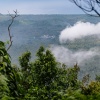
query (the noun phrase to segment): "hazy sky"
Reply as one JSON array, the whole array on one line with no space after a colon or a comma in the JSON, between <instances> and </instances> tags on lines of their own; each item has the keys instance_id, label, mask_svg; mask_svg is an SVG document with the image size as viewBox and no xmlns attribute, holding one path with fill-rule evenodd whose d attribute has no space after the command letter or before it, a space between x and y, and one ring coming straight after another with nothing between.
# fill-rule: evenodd
<instances>
[{"instance_id":1,"label":"hazy sky","mask_svg":"<svg viewBox=\"0 0 100 100\"><path fill-rule=\"evenodd\" d=\"M77 7L75 7L77 6L72 3L68 1L70 0L0 0L0 13L5 14L9 13L8 12L8 11L12 13L12 11L17 9L20 15L21 14L77 14L84 13Z\"/></svg>"}]
</instances>

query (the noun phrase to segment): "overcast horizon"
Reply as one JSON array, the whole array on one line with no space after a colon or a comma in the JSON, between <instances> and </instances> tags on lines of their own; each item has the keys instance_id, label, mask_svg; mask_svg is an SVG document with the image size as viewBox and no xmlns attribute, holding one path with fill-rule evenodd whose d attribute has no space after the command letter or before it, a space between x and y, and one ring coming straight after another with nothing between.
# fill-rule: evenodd
<instances>
[{"instance_id":1,"label":"overcast horizon","mask_svg":"<svg viewBox=\"0 0 100 100\"><path fill-rule=\"evenodd\" d=\"M0 8L1 6L0 13L3 14L8 14L8 10L11 14L12 13L14 12L12 11L17 9L18 13L21 14L30 14L35 15L39 14L37 15L42 14L84 14L82 10L78 8L75 4L72 3L68 0L49 0L51 1L47 0L5 0L7 1L1 0L0 3Z\"/></svg>"}]
</instances>

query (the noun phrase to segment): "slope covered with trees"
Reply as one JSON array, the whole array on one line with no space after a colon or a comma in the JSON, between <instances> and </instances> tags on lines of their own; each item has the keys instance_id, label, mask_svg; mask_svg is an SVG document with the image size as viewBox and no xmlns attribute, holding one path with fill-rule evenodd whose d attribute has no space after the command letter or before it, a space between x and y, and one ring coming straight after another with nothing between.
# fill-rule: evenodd
<instances>
[{"instance_id":1,"label":"slope covered with trees","mask_svg":"<svg viewBox=\"0 0 100 100\"><path fill-rule=\"evenodd\" d=\"M10 44L8 47L8 49L6 49L6 43L0 41L0 100L100 100L100 76L96 76L96 77L95 81L90 81L89 79L89 75L83 76L83 79L81 80L78 79L78 73L80 70L79 66L77 64L73 67L67 68L67 65L61 63L56 61L55 57L53 55L50 50L45 49L44 47L40 47L36 54L36 60L31 62L31 52L28 51L22 54L23 55L19 57L19 62L20 66L16 65L12 65L11 58L9 54L8 55L8 51L12 45L12 37L10 33L10 26L8 26L8 31L10 39ZM13 22L17 15L17 11L15 11L15 16L14 18L11 14L12 21L10 25L12 25Z\"/></svg>"},{"instance_id":2,"label":"slope covered with trees","mask_svg":"<svg viewBox=\"0 0 100 100\"><path fill-rule=\"evenodd\" d=\"M10 56L7 52L5 48L5 44L1 41L0 42L0 99L3 100L90 100L88 99L95 100L99 100L100 98L100 80L99 76L97 76L95 81L93 81L89 82L89 77L88 75L84 76L82 81L78 80L78 76L79 68L77 64L73 67L69 68L67 68L67 66L56 61L55 57L54 57L50 51L45 49L44 47L40 47L36 54L37 58L36 60L32 62L30 61L31 57L31 54L28 50L25 54L24 52L20 58L19 56L19 59L20 67L11 65L11 60Z\"/></svg>"}]
</instances>

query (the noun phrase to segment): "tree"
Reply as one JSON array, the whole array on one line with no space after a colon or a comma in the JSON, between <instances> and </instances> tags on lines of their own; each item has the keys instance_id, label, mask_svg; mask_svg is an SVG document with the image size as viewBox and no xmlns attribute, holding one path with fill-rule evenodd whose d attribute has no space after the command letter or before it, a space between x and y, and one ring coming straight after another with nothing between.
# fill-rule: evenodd
<instances>
[{"instance_id":1,"label":"tree","mask_svg":"<svg viewBox=\"0 0 100 100\"><path fill-rule=\"evenodd\" d=\"M63 91L68 89L70 87L74 89L76 89L80 87L80 81L78 79L78 73L80 69L78 65L77 64L75 65L73 66L75 67L67 68L66 65L63 64L62 67L58 68L58 78L57 76L58 80L57 81L58 87L60 90L63 89Z\"/></svg>"},{"instance_id":2,"label":"tree","mask_svg":"<svg viewBox=\"0 0 100 100\"><path fill-rule=\"evenodd\" d=\"M5 97L5 100L9 100L6 98L9 98L10 92L9 93L9 88L7 83L8 79L3 75L0 73L0 100L4 99Z\"/></svg>"},{"instance_id":3,"label":"tree","mask_svg":"<svg viewBox=\"0 0 100 100\"><path fill-rule=\"evenodd\" d=\"M31 57L31 53L28 51L24 53L23 52L22 56L19 57L19 61L21 68L20 70L21 74L19 77L20 77L19 84L20 84L20 88L19 91L21 95L20 94L21 99L22 97L23 99L28 92L28 88L29 90L30 88L31 87L33 82L32 77L32 66L30 62Z\"/></svg>"},{"instance_id":4,"label":"tree","mask_svg":"<svg viewBox=\"0 0 100 100\"><path fill-rule=\"evenodd\" d=\"M16 17L18 17L18 16L17 12L18 14L17 10L13 12L16 14L12 15L9 13L9 15L11 18L11 22L8 26L8 30L9 40L9 45L7 49L7 52L9 50L12 45L12 41L13 43L12 38L12 37L10 29Z\"/></svg>"},{"instance_id":5,"label":"tree","mask_svg":"<svg viewBox=\"0 0 100 100\"><path fill-rule=\"evenodd\" d=\"M100 0L69 0L73 3L85 12L86 14L94 16L100 16Z\"/></svg>"},{"instance_id":6,"label":"tree","mask_svg":"<svg viewBox=\"0 0 100 100\"><path fill-rule=\"evenodd\" d=\"M7 52L6 47L5 49L5 45L1 40L0 42L0 73L6 77L8 81L7 82L7 86L9 87L10 95L10 96L15 97L18 95L16 91L17 91L17 85L16 80L15 73L12 66L11 65L10 56Z\"/></svg>"},{"instance_id":7,"label":"tree","mask_svg":"<svg viewBox=\"0 0 100 100\"><path fill-rule=\"evenodd\" d=\"M54 57L49 50L46 50L42 47L41 46L37 53L37 57L38 57L34 64L34 69L35 81L38 87L43 87L44 86L48 87L49 90L50 88L51 83L55 80L57 73L57 63Z\"/></svg>"}]
</instances>

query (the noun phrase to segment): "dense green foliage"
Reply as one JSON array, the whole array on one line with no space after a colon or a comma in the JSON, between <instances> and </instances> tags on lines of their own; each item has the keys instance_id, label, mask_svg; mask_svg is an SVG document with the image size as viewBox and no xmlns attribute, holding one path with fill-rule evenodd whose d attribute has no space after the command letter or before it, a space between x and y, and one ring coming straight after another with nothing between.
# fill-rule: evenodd
<instances>
[{"instance_id":1,"label":"dense green foliage","mask_svg":"<svg viewBox=\"0 0 100 100\"><path fill-rule=\"evenodd\" d=\"M36 55L37 57L37 59L33 62L30 61L31 57L31 54L28 50L25 54L24 52L20 58L19 56L19 61L20 67L16 66L12 66L11 63L10 57L5 48L5 44L1 41L0 42L0 100L100 100L100 77L98 76L97 76L95 81L92 81L90 82L87 77L83 77L83 79L82 81L78 80L78 73L80 69L77 64L73 67L67 68L66 65L62 64L57 62L55 58L50 51L45 49L42 47L38 50Z\"/></svg>"}]
</instances>

